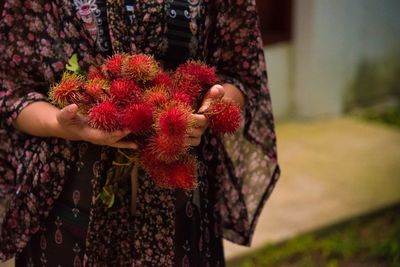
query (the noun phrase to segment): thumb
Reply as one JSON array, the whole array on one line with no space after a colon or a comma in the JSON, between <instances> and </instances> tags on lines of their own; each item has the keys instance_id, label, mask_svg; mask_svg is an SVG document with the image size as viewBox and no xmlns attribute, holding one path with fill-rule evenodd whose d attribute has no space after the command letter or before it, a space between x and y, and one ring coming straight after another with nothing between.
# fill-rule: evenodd
<instances>
[{"instance_id":1,"label":"thumb","mask_svg":"<svg viewBox=\"0 0 400 267\"><path fill-rule=\"evenodd\" d=\"M59 121L67 121L71 120L77 116L78 111L78 107L76 104L72 104L65 107L59 112L58 116L57 116Z\"/></svg>"},{"instance_id":2,"label":"thumb","mask_svg":"<svg viewBox=\"0 0 400 267\"><path fill-rule=\"evenodd\" d=\"M207 93L205 96L201 106L198 111L198 113L204 113L210 106L213 102L218 100L222 98L224 95L224 90L223 86L219 85L214 85Z\"/></svg>"}]
</instances>

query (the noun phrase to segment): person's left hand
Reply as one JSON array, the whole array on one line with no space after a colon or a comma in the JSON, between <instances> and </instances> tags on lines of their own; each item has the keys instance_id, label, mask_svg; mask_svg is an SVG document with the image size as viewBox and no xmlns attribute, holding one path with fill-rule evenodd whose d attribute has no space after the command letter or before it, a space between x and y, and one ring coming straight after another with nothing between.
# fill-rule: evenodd
<instances>
[{"instance_id":1,"label":"person's left hand","mask_svg":"<svg viewBox=\"0 0 400 267\"><path fill-rule=\"evenodd\" d=\"M191 118L193 122L193 127L188 129L186 143L191 146L198 146L201 142L201 138L208 126L208 120L205 115L201 114L208 109L212 102L222 98L225 93L223 85L214 85L207 93L204 98L202 104L197 112L199 112L191 115Z\"/></svg>"}]
</instances>

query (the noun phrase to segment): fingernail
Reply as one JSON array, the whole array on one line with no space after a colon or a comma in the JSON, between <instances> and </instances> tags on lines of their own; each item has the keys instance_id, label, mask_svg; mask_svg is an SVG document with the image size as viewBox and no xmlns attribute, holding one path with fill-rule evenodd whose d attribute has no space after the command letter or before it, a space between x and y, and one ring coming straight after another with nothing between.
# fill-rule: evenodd
<instances>
[{"instance_id":1,"label":"fingernail","mask_svg":"<svg viewBox=\"0 0 400 267\"><path fill-rule=\"evenodd\" d=\"M76 107L77 108L79 107L75 104L71 104L73 105L68 106L68 111L73 112L71 111L75 111Z\"/></svg>"},{"instance_id":2,"label":"fingernail","mask_svg":"<svg viewBox=\"0 0 400 267\"><path fill-rule=\"evenodd\" d=\"M220 85L215 85L215 88L220 91L221 90L223 90L223 87Z\"/></svg>"}]
</instances>

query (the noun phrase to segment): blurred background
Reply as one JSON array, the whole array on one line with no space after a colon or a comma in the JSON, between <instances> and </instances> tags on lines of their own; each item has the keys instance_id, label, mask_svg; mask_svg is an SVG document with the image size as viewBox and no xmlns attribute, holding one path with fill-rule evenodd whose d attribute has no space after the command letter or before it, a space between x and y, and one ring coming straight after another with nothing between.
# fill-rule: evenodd
<instances>
[{"instance_id":1,"label":"blurred background","mask_svg":"<svg viewBox=\"0 0 400 267\"><path fill-rule=\"evenodd\" d=\"M263 37L273 106L276 119L278 144L278 155L282 170L282 176L264 209L259 222L251 249L239 247L226 241L225 248L229 266L258 267L275 266L400 266L400 0L257 0Z\"/></svg>"},{"instance_id":2,"label":"blurred background","mask_svg":"<svg viewBox=\"0 0 400 267\"><path fill-rule=\"evenodd\" d=\"M282 171L281 179L263 211L256 232L252 248L244 248L225 242L225 249L228 266L256 267L277 266L369 266L400 266L400 0L257 0L265 48L273 106L277 124L278 153ZM12 266L12 263L4 264L0 266Z\"/></svg>"}]
</instances>

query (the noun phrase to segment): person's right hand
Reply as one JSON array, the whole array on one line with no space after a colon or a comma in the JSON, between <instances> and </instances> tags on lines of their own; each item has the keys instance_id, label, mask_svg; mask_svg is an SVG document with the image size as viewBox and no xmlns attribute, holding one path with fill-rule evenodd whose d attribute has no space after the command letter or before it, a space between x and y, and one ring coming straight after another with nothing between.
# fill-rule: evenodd
<instances>
[{"instance_id":1,"label":"person's right hand","mask_svg":"<svg viewBox=\"0 0 400 267\"><path fill-rule=\"evenodd\" d=\"M120 141L130 133L128 130L108 132L93 128L88 125L88 118L78 112L78 106L75 104L71 104L58 111L56 115L59 135L63 136L66 139L74 141L86 141L98 145L105 145L118 148L122 148L137 149L137 145L133 142L127 141Z\"/></svg>"}]
</instances>

